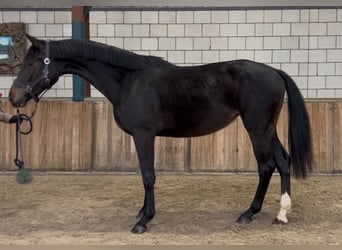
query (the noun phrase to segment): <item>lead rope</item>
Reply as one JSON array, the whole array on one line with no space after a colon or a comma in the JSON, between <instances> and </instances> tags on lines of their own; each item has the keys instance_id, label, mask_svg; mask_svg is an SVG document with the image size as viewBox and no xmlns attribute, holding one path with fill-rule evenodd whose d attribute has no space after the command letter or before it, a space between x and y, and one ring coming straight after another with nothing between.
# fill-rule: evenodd
<instances>
[{"instance_id":1,"label":"lead rope","mask_svg":"<svg viewBox=\"0 0 342 250\"><path fill-rule=\"evenodd\" d=\"M29 183L33 178L31 172L26 169L24 165L23 152L23 148L22 144L21 135L27 135L31 133L33 128L32 119L36 111L36 109L32 112L31 116L29 116L25 114L21 114L18 108L17 110L16 133L16 156L14 160L15 165L19 168L19 173L17 173L16 178L17 182L21 184ZM23 121L29 122L28 123L28 129L24 131L24 130L21 129L21 125Z\"/></svg>"}]
</instances>

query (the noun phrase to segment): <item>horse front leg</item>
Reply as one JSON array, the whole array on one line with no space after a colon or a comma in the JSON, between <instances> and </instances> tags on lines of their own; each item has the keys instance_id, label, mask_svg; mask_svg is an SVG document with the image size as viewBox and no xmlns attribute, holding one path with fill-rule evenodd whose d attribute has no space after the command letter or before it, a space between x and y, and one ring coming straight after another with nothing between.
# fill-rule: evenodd
<instances>
[{"instance_id":1,"label":"horse front leg","mask_svg":"<svg viewBox=\"0 0 342 250\"><path fill-rule=\"evenodd\" d=\"M145 132L137 133L133 136L139 160L140 166L145 192L144 204L138 215L138 221L130 232L137 234L143 234L147 229L147 223L154 217L155 213L154 185L155 183L154 157L154 143L155 135Z\"/></svg>"}]
</instances>

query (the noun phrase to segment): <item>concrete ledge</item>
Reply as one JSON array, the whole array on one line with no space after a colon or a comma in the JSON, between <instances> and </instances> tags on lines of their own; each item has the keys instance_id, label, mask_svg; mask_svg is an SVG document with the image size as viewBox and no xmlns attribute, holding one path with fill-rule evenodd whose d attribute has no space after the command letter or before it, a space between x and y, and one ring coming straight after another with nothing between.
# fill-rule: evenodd
<instances>
[{"instance_id":1,"label":"concrete ledge","mask_svg":"<svg viewBox=\"0 0 342 250\"><path fill-rule=\"evenodd\" d=\"M73 1L71 5L75 6L79 5L86 6L93 6L102 9L103 7L110 8L154 8L218 8L262 8L262 9L269 8L317 8L338 7L342 7L342 1L338 0L327 0L323 1L319 0L313 0L309 1L305 0L209 0L175 0L171 1L167 0L121 0L113 1L107 0L97 1L84 0L86 1ZM56 7L56 1L36 0L33 5L28 6L27 1L16 1L2 0L0 6L0 7L11 8L66 8L70 7L70 1L58 1L58 5Z\"/></svg>"}]
</instances>

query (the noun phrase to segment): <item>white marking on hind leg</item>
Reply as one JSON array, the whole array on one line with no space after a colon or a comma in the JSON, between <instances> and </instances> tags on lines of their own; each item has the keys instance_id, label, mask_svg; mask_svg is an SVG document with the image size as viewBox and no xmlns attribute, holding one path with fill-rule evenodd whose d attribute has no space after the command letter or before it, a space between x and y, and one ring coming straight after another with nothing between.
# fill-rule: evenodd
<instances>
[{"instance_id":1,"label":"white marking on hind leg","mask_svg":"<svg viewBox=\"0 0 342 250\"><path fill-rule=\"evenodd\" d=\"M281 196L280 205L280 209L279 213L277 217L278 220L284 223L287 223L288 221L286 214L290 211L291 207L291 199L287 192Z\"/></svg>"}]
</instances>

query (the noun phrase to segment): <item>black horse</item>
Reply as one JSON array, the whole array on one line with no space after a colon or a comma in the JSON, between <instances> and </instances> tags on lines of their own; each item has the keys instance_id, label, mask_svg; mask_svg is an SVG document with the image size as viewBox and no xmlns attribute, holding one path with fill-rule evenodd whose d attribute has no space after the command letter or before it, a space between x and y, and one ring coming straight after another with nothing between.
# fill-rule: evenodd
<instances>
[{"instance_id":1,"label":"black horse","mask_svg":"<svg viewBox=\"0 0 342 250\"><path fill-rule=\"evenodd\" d=\"M254 199L249 208L237 219L238 223L247 223L252 220L252 216L260 211L271 177L276 167L281 177L281 192L280 211L275 221L279 223L288 223L286 215L291 206L290 191L290 163L295 177L304 178L311 169L312 157L310 124L304 101L293 80L284 72L262 64L246 60L239 60L192 67L178 67L156 57L139 55L113 47L94 42L77 40L47 41L39 40L27 35L32 44L28 51L21 71L11 87L9 97L14 107L23 107L31 99L38 101L41 93L52 87L61 75L70 73L79 75L91 82L114 106L114 117L119 127L129 134L133 136L138 155L145 192L144 204L138 215L138 220L132 230L135 234L147 231L147 223L155 216L154 186L155 182L154 159L154 142L156 136L181 137L189 137L206 135L225 127L239 115L242 119L243 123L250 137L258 166L259 182ZM277 121L284 100L285 90L288 97L289 125L289 145L291 158L280 142L276 130Z\"/></svg>"}]
</instances>

